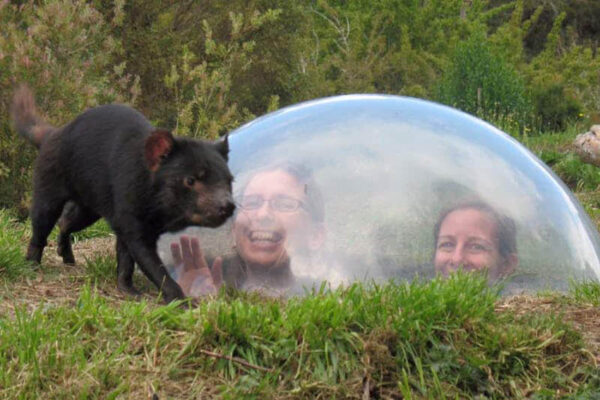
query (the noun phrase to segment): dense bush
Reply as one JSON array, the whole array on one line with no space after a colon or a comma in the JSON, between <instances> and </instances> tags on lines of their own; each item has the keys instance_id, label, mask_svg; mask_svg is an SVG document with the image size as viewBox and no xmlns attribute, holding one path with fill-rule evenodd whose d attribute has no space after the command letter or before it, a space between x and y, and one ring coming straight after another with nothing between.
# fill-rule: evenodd
<instances>
[{"instance_id":1,"label":"dense bush","mask_svg":"<svg viewBox=\"0 0 600 400\"><path fill-rule=\"evenodd\" d=\"M40 4L30 1L20 5L4 2L0 4L0 24L3 28L0 37L0 93L4 94L0 99L0 207L15 206L26 207L24 196L30 185L31 167L35 154L33 146L25 146L23 140L17 137L10 128L8 113L11 94L17 83L25 82L34 88L40 107L48 116L50 122L57 125L64 123L87 107L113 101L124 101L133 102L138 94L136 80L124 73L124 64L113 65L114 55L120 51L120 44L110 33L112 28L118 24L122 10L118 4L114 10L115 18L111 21L105 21L100 13L85 1L54 0Z\"/></svg>"},{"instance_id":2,"label":"dense bush","mask_svg":"<svg viewBox=\"0 0 600 400\"><path fill-rule=\"evenodd\" d=\"M561 1L515 0L433 0L425 2L410 0L303 0L295 3L283 0L235 0L224 2L137 0L107 2L97 1L33 0L0 3L0 147L0 207L26 207L35 151L13 135L8 118L8 102L16 82L27 82L34 88L40 107L53 124L62 124L87 107L113 101L134 104L156 124L191 136L215 138L255 116L285 105L317 97L356 92L401 94L443 101L510 129L535 131L562 129L571 119L597 115L600 108L600 60L597 55L599 8L593 0Z\"/></svg>"},{"instance_id":3,"label":"dense bush","mask_svg":"<svg viewBox=\"0 0 600 400\"><path fill-rule=\"evenodd\" d=\"M288 104L300 83L296 76L306 39L310 34L307 29L307 19L303 5L281 0L263 0L215 2L144 0L131 0L124 6L124 23L114 33L120 37L124 50L119 56L119 60L126 63L126 72L139 76L143 95L137 105L156 123L168 127L175 126L192 101L207 107L206 111L197 109L192 114L205 121L195 128L209 128L211 132L197 132L199 136L212 137L215 131L222 132L250 116L265 113L276 95ZM111 18L113 9L107 8L102 11L106 18Z\"/></svg>"},{"instance_id":4,"label":"dense bush","mask_svg":"<svg viewBox=\"0 0 600 400\"><path fill-rule=\"evenodd\" d=\"M529 112L529 102L523 82L514 69L498 54L493 54L485 37L481 32L477 32L472 37L458 45L456 50L451 60L451 66L442 79L440 87L440 97L441 101L488 120L500 121L510 118L516 119L524 128Z\"/></svg>"},{"instance_id":5,"label":"dense bush","mask_svg":"<svg viewBox=\"0 0 600 400\"><path fill-rule=\"evenodd\" d=\"M573 95L567 94L564 86L559 83L551 83L546 86L534 89L535 109L539 127L544 130L557 131L565 129L567 123L576 120L582 112L582 106Z\"/></svg>"},{"instance_id":6,"label":"dense bush","mask_svg":"<svg viewBox=\"0 0 600 400\"><path fill-rule=\"evenodd\" d=\"M185 135L215 139L254 116L248 108L240 108L233 89L236 73L244 73L252 66L256 41L243 39L243 32L259 31L263 26L277 20L280 13L276 10L270 10L263 14L255 13L250 16L230 13L231 36L230 40L219 42L214 38L212 25L206 20L203 21L203 32L205 39L203 53L200 58L190 51L187 46L183 46L180 64L171 64L171 69L165 80L166 88L173 93L176 119L176 133Z\"/></svg>"},{"instance_id":7,"label":"dense bush","mask_svg":"<svg viewBox=\"0 0 600 400\"><path fill-rule=\"evenodd\" d=\"M521 68L533 95L533 100L535 105L533 117L537 120L537 126L539 130L562 130L570 122L589 113L595 113L600 107L600 76L597 72L600 68L600 60L591 48L577 43L572 37L565 37L563 30L566 14L562 13L554 20L554 24L547 37L544 49L527 64Z\"/></svg>"}]
</instances>

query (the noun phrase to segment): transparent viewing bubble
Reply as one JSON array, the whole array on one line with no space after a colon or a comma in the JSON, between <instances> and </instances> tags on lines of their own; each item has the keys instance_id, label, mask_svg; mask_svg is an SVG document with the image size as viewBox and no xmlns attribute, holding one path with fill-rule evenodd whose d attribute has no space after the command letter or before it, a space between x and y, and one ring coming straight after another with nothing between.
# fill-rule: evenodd
<instances>
[{"instance_id":1,"label":"transparent viewing bubble","mask_svg":"<svg viewBox=\"0 0 600 400\"><path fill-rule=\"evenodd\" d=\"M238 209L234 218L218 230L190 228L185 233L198 236L208 259L225 254L224 271L235 253L241 270L262 267L264 273L245 274L239 287L251 287L249 275L260 281L276 280L278 268L290 268L298 283L328 281L333 285L360 280L410 279L448 273L460 267L471 269L487 267L490 280L503 278L507 288L514 290L567 289L570 279L598 279L600 273L598 233L574 196L548 167L514 139L483 121L451 108L411 98L375 95L353 95L328 98L299 104L269 114L239 128L230 135L230 167L235 177L234 188ZM166 263L172 262L168 245L178 237L168 234L158 243ZM437 241L435 236L436 224L440 227Z\"/></svg>"}]
</instances>

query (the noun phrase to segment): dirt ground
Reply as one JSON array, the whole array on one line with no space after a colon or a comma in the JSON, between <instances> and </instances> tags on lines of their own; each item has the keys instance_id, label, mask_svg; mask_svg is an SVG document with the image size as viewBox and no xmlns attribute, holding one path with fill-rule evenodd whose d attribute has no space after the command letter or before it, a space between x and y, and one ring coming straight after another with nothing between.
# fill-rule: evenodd
<instances>
[{"instance_id":1,"label":"dirt ground","mask_svg":"<svg viewBox=\"0 0 600 400\"><path fill-rule=\"evenodd\" d=\"M497 312L512 311L519 315L545 313L562 315L565 320L571 323L582 335L586 343L588 348L594 356L597 364L600 366L600 307L596 307L592 305L573 305L563 301L558 298L544 297L536 297L529 295L518 295L504 298L497 304L496 308Z\"/></svg>"},{"instance_id":2,"label":"dirt ground","mask_svg":"<svg viewBox=\"0 0 600 400\"><path fill-rule=\"evenodd\" d=\"M43 304L46 306L75 304L80 295L80 291L89 277L85 267L87 259L92 259L100 255L115 255L115 237L110 237L79 241L73 244L73 249L77 263L76 265L65 265L56 252L56 245L54 241L50 241L44 252L42 265L32 278L24 278L14 282L7 283L0 290L5 300L0 302L0 313L5 313L14 308L25 306L31 311ZM116 265L114 285L100 283L95 286L99 293L106 296L110 301L119 302L127 298L126 296L116 289ZM156 291L153 296L146 294L148 299L155 297ZM18 294L12 296L6 293Z\"/></svg>"}]
</instances>

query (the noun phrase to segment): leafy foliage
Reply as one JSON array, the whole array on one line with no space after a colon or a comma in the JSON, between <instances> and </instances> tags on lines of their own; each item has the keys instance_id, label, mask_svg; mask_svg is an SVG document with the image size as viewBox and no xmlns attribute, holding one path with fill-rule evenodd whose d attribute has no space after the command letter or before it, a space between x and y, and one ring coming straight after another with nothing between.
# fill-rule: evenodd
<instances>
[{"instance_id":1,"label":"leafy foliage","mask_svg":"<svg viewBox=\"0 0 600 400\"><path fill-rule=\"evenodd\" d=\"M137 81L124 72L125 64L113 65L114 55L120 51L120 43L109 33L118 22L118 18L106 22L97 10L86 2L55 0L40 4L30 1L20 4L4 2L0 4L0 23L3 27L0 37L0 92L5 94L0 100L0 206L26 206L25 191L29 186L34 155L34 148L24 147L22 139L16 137L9 127L8 110L12 92L17 83L27 83L34 87L40 107L49 117L51 122L58 125L67 121L86 107L113 101L126 101L133 102L138 94ZM122 12L122 4L117 1L114 11L116 17Z\"/></svg>"},{"instance_id":2,"label":"leafy foliage","mask_svg":"<svg viewBox=\"0 0 600 400\"><path fill-rule=\"evenodd\" d=\"M550 83L534 90L533 95L535 99L535 108L538 120L539 128L548 131L560 131L565 129L568 123L576 121L582 114L582 105L572 95L568 95L563 85L556 83Z\"/></svg>"},{"instance_id":3,"label":"leafy foliage","mask_svg":"<svg viewBox=\"0 0 600 400\"><path fill-rule=\"evenodd\" d=\"M572 121L600 121L600 61L596 51L600 8L591 0L564 1L560 0L434 0L423 2L408 0L341 1L327 0L292 2L281 0L233 0L226 3L212 2L141 0L107 2L50 0L43 2L0 3L0 92L5 93L0 102L0 207L19 207L22 216L28 205L34 150L23 146L11 130L8 115L9 96L17 82L27 82L34 88L40 107L55 125L63 123L89 106L113 101L133 103L155 123L194 137L216 138L254 117L288 104L329 95L358 92L401 94L441 101L477 115L514 132L530 134L563 129Z\"/></svg>"},{"instance_id":4,"label":"leafy foliage","mask_svg":"<svg viewBox=\"0 0 600 400\"><path fill-rule=\"evenodd\" d=\"M440 84L440 97L441 101L488 120L501 121L513 116L525 126L527 117L529 113L529 100L526 95L524 84L514 69L499 55L492 53L491 48L482 32L476 32L468 40L458 45L451 62L451 67Z\"/></svg>"},{"instance_id":5,"label":"leafy foliage","mask_svg":"<svg viewBox=\"0 0 600 400\"><path fill-rule=\"evenodd\" d=\"M280 11L270 10L264 14L255 13L249 17L239 14L229 13L231 28L230 40L219 43L215 40L211 26L207 20L202 21L205 39L203 56L199 62L197 57L184 45L180 66L173 64L170 72L165 78L165 86L173 92L178 112L176 126L177 133L194 137L217 138L244 122L254 117L247 109L239 110L237 102L231 98L235 72L243 73L251 66L253 53L256 43L252 40L244 40L244 36L259 30L263 25L277 20Z\"/></svg>"}]
</instances>

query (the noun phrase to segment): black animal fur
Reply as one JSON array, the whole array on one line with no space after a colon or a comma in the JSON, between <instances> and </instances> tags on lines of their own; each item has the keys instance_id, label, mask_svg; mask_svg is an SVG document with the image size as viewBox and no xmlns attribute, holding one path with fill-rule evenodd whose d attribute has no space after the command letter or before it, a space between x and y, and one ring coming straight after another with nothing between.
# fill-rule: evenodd
<instances>
[{"instance_id":1,"label":"black animal fur","mask_svg":"<svg viewBox=\"0 0 600 400\"><path fill-rule=\"evenodd\" d=\"M90 109L62 128L53 128L38 115L31 90L21 86L13 97L12 116L16 130L40 149L34 172L34 192L31 213L33 233L27 252L28 259L39 263L50 232L59 218L60 233L58 241L58 252L66 263L74 263L69 234L85 228L102 217L108 221L117 236L117 282L120 290L138 294L132 283L135 262L152 282L161 290L166 301L183 298L183 291L169 276L156 252L156 240L165 231L176 231L190 225L214 227L221 225L235 211L231 196L232 176L227 166L228 144L227 139L214 143L174 137L168 131L154 128L140 112L123 105L106 105Z\"/></svg>"}]
</instances>

